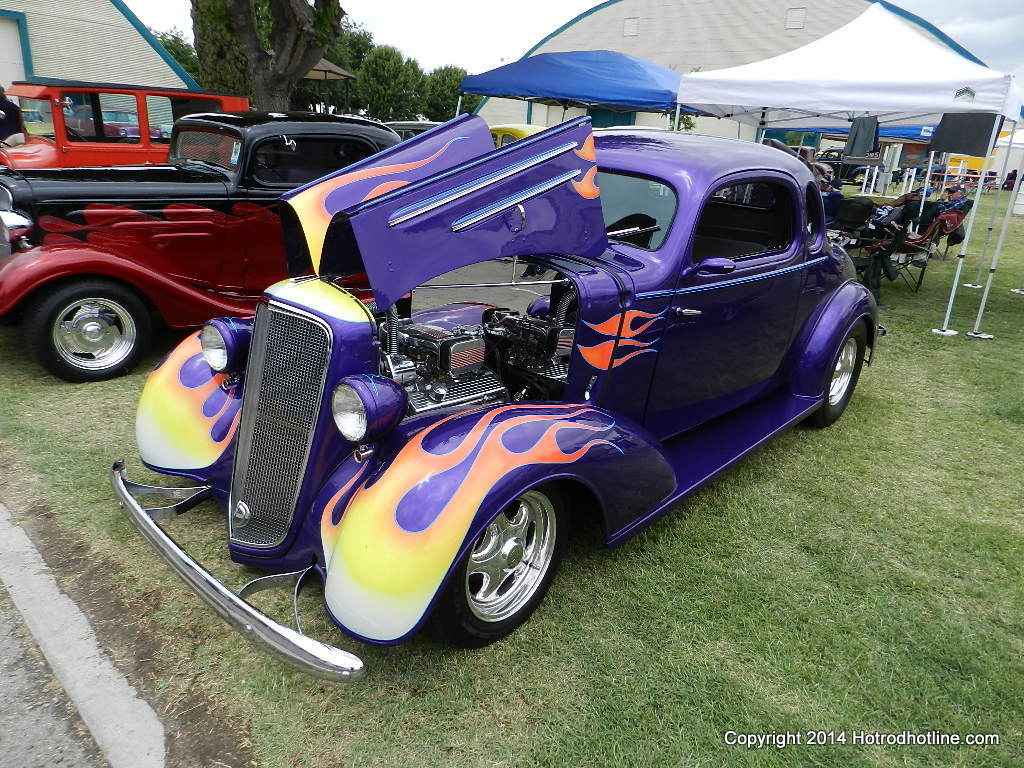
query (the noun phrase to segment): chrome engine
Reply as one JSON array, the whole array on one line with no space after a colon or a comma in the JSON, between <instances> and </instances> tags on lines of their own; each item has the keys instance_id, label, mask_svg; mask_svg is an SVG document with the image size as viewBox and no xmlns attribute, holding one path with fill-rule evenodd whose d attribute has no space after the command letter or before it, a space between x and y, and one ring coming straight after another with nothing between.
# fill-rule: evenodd
<instances>
[{"instance_id":1,"label":"chrome engine","mask_svg":"<svg viewBox=\"0 0 1024 768\"><path fill-rule=\"evenodd\" d=\"M527 316L505 309L494 308L484 312L482 324L451 328L412 322L390 314L381 329L387 349L382 362L383 373L405 387L408 393L410 415L452 406L526 399L550 399L557 396L568 374L568 361L573 347L574 327L565 323L564 313L557 311L554 318Z\"/></svg>"}]
</instances>

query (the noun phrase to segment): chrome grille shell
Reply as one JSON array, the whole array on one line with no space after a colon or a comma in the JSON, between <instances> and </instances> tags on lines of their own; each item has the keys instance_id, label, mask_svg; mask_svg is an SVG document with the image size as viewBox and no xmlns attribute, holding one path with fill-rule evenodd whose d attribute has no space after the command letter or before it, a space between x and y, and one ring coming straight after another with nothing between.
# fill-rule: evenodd
<instances>
[{"instance_id":1,"label":"chrome grille shell","mask_svg":"<svg viewBox=\"0 0 1024 768\"><path fill-rule=\"evenodd\" d=\"M249 548L268 549L280 546L287 537L294 518L324 397L324 390L333 344L332 329L320 318L286 305L272 302L258 306L250 348L229 500L229 535L232 543ZM248 523L236 528L233 512L240 503L247 507Z\"/></svg>"}]
</instances>

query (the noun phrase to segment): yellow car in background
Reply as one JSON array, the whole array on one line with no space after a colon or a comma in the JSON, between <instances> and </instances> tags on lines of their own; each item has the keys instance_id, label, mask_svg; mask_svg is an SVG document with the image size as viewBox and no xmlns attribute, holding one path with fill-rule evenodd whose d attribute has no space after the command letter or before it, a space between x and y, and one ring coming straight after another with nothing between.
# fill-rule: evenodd
<instances>
[{"instance_id":1,"label":"yellow car in background","mask_svg":"<svg viewBox=\"0 0 1024 768\"><path fill-rule=\"evenodd\" d=\"M535 134L545 129L545 126L534 125L530 124L503 124L490 127L490 131L496 147L501 147L516 141Z\"/></svg>"}]
</instances>

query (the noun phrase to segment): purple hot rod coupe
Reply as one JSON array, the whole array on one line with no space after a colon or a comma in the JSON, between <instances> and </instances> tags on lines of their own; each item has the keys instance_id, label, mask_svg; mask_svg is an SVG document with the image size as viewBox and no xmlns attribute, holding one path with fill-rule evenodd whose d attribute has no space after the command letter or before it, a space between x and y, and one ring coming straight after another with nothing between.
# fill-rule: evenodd
<instances>
[{"instance_id":1,"label":"purple hot rod coupe","mask_svg":"<svg viewBox=\"0 0 1024 768\"><path fill-rule=\"evenodd\" d=\"M116 495L146 539L200 597L243 633L309 673L338 680L362 673L361 659L274 621L243 600L250 591L286 582L297 590L309 572L323 580L325 609L342 632L381 646L401 642L425 625L449 643L476 648L505 636L526 620L543 597L565 547L570 513L600 520L609 547L621 544L748 453L798 421L826 427L844 412L876 335L876 306L845 254L826 240L821 199L811 174L798 159L774 148L727 139L653 131L611 130L592 135L587 117L573 120L497 150L480 118L462 116L284 196L282 223L292 278L269 287L253 318L213 320L168 355L149 376L140 400L136 431L142 460L149 469L200 483L170 490L130 482L120 461L111 474ZM156 523L212 496L226 509L231 558L274 572L233 593L189 557ZM410 295L427 296L441 275L510 259L534 264L548 276L527 285L544 293L524 310L465 301L413 312ZM337 283L366 273L375 301L360 301ZM150 494L170 495L174 503L146 509L134 497Z\"/></svg>"}]
</instances>

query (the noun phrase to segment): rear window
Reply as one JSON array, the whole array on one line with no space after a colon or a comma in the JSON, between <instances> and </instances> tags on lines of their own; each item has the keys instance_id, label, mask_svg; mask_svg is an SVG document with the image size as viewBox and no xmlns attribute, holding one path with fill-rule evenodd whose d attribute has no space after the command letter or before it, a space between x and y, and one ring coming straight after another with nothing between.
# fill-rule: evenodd
<instances>
[{"instance_id":1,"label":"rear window","mask_svg":"<svg viewBox=\"0 0 1024 768\"><path fill-rule=\"evenodd\" d=\"M647 250L657 250L665 240L677 208L677 196L672 187L653 179L601 170L597 175L604 220L609 239Z\"/></svg>"},{"instance_id":2,"label":"rear window","mask_svg":"<svg viewBox=\"0 0 1024 768\"><path fill-rule=\"evenodd\" d=\"M199 160L214 164L230 170L235 170L238 165L242 140L236 137L215 131L193 130L179 131L170 154L170 162L183 161L190 159Z\"/></svg>"},{"instance_id":3,"label":"rear window","mask_svg":"<svg viewBox=\"0 0 1024 768\"><path fill-rule=\"evenodd\" d=\"M170 143L172 126L175 120L190 114L211 111L219 112L222 108L220 99L198 98L186 96L177 96L171 97L160 95L146 95L146 102L151 142L166 144Z\"/></svg>"}]
</instances>

